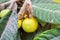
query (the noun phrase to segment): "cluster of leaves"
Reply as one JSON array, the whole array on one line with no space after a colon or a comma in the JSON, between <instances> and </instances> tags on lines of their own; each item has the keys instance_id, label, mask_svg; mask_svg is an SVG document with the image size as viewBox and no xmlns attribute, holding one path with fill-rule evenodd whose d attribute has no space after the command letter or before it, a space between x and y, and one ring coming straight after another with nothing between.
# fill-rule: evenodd
<instances>
[{"instance_id":1,"label":"cluster of leaves","mask_svg":"<svg viewBox=\"0 0 60 40\"><path fill-rule=\"evenodd\" d=\"M38 36L35 37L36 39L34 39L34 40L43 40L44 39L45 40L45 38L47 38L46 40L49 40L50 39L50 40L54 40L55 38L57 38L57 40L59 40L60 37L59 34L60 35L59 32L60 32L60 29L58 29L60 26L59 24L60 24L60 15L59 14L60 14L60 4L57 4L53 2L51 0L35 0L35 1L34 0L31 0L31 3L32 3L33 13L34 15L37 19L39 21L39 28L37 29L37 31L34 32L34 33L27 33L22 30L22 29L20 29L18 34L18 28L17 28L17 11L13 11L9 14L10 15L10 18L9 17L7 14L6 17L0 20L0 36L2 37L0 38L1 40L33 40L34 37L36 34L39 34ZM52 31L48 31L48 32L43 32L44 31L52 28L57 28L52 30ZM2 3L8 1L8 0L1 0L0 3ZM41 22L42 24L45 24L44 27L41 25ZM56 31L56 35L57 37L54 36ZM21 38L20 38L20 35L21 35ZM8 24L6 25L6 23ZM41 33L42 31L43 33ZM41 34L39 34L40 32ZM47 37L49 37L48 39ZM53 38L53 39L51 39L51 38ZM5 31L4 28L5 28ZM10 19L8 20L8 19ZM5 21L5 20L7 20ZM2 24L4 24L2 25ZM5 27L5 26L7 26ZM53 32L53 31L55 31ZM2 32L4 32L2 33ZM50 32L52 32L50 33ZM54 33L54 35L53 34ZM1 34L3 34L1 35ZM43 34L41 35L41 34ZM42 36L40 37L40 36ZM50 38L50 37L52 37ZM8 21L8 22L7 22ZM3 31L4 30L4 31ZM51 34L52 33L52 34ZM48 34L48 35L47 34ZM49 34L50 34L50 35ZM44 37L44 38L43 37Z\"/></svg>"},{"instance_id":2,"label":"cluster of leaves","mask_svg":"<svg viewBox=\"0 0 60 40\"><path fill-rule=\"evenodd\" d=\"M60 29L59 28L57 29L52 29L39 34L37 34L37 36L32 40L60 40Z\"/></svg>"}]
</instances>

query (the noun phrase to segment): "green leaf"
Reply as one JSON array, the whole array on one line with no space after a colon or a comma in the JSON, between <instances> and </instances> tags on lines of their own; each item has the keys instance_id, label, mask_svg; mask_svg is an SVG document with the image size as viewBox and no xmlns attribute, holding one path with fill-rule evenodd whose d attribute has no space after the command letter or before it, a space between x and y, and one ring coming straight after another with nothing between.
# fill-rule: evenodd
<instances>
[{"instance_id":1,"label":"green leaf","mask_svg":"<svg viewBox=\"0 0 60 40\"><path fill-rule=\"evenodd\" d=\"M60 28L60 24L50 24L52 25L51 28Z\"/></svg>"},{"instance_id":2,"label":"green leaf","mask_svg":"<svg viewBox=\"0 0 60 40\"><path fill-rule=\"evenodd\" d=\"M1 36L0 40L21 40L20 35L18 33L18 23L17 10L17 6L15 2L14 8L13 6L12 12L10 17L4 30ZM18 38L17 39L17 37L18 37Z\"/></svg>"},{"instance_id":3,"label":"green leaf","mask_svg":"<svg viewBox=\"0 0 60 40\"><path fill-rule=\"evenodd\" d=\"M8 22L6 26L4 31L3 32L1 36L1 40L16 40L17 32L18 32L18 28L17 25L18 27L17 19L17 15L16 11L13 11L11 16L10 17Z\"/></svg>"},{"instance_id":4,"label":"green leaf","mask_svg":"<svg viewBox=\"0 0 60 40\"><path fill-rule=\"evenodd\" d=\"M37 1L32 0L32 4L34 15L35 16L36 16L39 22L46 22L56 24L60 24L60 4L53 3L51 0L50 1L48 0L35 0Z\"/></svg>"},{"instance_id":5,"label":"green leaf","mask_svg":"<svg viewBox=\"0 0 60 40\"><path fill-rule=\"evenodd\" d=\"M18 31L17 33L16 40L21 40L20 34L22 33Z\"/></svg>"},{"instance_id":6,"label":"green leaf","mask_svg":"<svg viewBox=\"0 0 60 40\"><path fill-rule=\"evenodd\" d=\"M0 20L0 37L4 29L9 18L11 14L11 10L9 13L8 11L8 14L2 18Z\"/></svg>"},{"instance_id":7,"label":"green leaf","mask_svg":"<svg viewBox=\"0 0 60 40\"><path fill-rule=\"evenodd\" d=\"M36 35L36 37L32 40L60 40L60 29L50 29L52 30L48 30L42 33Z\"/></svg>"}]
</instances>

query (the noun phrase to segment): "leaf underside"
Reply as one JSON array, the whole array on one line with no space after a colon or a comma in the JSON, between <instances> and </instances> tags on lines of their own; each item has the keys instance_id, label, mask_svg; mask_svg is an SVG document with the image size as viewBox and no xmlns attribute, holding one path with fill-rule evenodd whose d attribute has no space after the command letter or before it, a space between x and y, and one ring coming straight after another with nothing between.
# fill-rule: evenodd
<instances>
[{"instance_id":1,"label":"leaf underside","mask_svg":"<svg viewBox=\"0 0 60 40\"><path fill-rule=\"evenodd\" d=\"M4 29L9 18L11 14L11 12L7 12L9 13L4 17L0 19L0 37Z\"/></svg>"},{"instance_id":2,"label":"leaf underside","mask_svg":"<svg viewBox=\"0 0 60 40\"><path fill-rule=\"evenodd\" d=\"M3 32L1 36L1 40L16 40L17 32L18 30L17 25L18 27L17 22L17 13L14 11L13 11L11 16L10 17L8 22L6 26L4 31Z\"/></svg>"}]
</instances>

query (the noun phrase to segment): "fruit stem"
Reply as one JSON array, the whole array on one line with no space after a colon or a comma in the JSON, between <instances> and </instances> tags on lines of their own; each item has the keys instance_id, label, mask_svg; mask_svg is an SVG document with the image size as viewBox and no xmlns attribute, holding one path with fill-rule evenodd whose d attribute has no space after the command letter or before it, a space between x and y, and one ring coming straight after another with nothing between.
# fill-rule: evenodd
<instances>
[{"instance_id":1,"label":"fruit stem","mask_svg":"<svg viewBox=\"0 0 60 40\"><path fill-rule=\"evenodd\" d=\"M26 4L26 0L25 1L18 14L18 19L22 19L26 9L25 9L27 2Z\"/></svg>"},{"instance_id":2,"label":"fruit stem","mask_svg":"<svg viewBox=\"0 0 60 40\"><path fill-rule=\"evenodd\" d=\"M26 12L27 11L30 18L33 17L33 12L32 7L31 0L30 0L26 2L28 2L29 3L25 6L27 6L26 8Z\"/></svg>"},{"instance_id":3,"label":"fruit stem","mask_svg":"<svg viewBox=\"0 0 60 40\"><path fill-rule=\"evenodd\" d=\"M11 1L11 3L9 7L8 8L12 10L13 10L14 6L16 2L17 1Z\"/></svg>"},{"instance_id":4,"label":"fruit stem","mask_svg":"<svg viewBox=\"0 0 60 40\"><path fill-rule=\"evenodd\" d=\"M32 6L31 5L31 1L29 0L25 0L24 4L23 5L18 14L18 19L22 19L25 12L28 11L29 13L29 17L32 17L33 13Z\"/></svg>"}]
</instances>

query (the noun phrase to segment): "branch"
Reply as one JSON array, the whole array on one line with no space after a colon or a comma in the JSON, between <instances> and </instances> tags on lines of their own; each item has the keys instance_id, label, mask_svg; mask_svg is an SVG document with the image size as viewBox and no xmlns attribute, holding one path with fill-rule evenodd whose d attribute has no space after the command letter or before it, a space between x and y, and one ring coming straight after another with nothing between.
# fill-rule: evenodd
<instances>
[{"instance_id":1,"label":"branch","mask_svg":"<svg viewBox=\"0 0 60 40\"><path fill-rule=\"evenodd\" d=\"M12 2L9 1L1 4L0 5L0 10L4 9L5 7L6 6L10 4Z\"/></svg>"},{"instance_id":2,"label":"branch","mask_svg":"<svg viewBox=\"0 0 60 40\"><path fill-rule=\"evenodd\" d=\"M22 19L25 12L28 11L29 13L29 17L32 17L33 11L32 10L31 1L29 0L25 0L25 1L23 5L18 14L18 19Z\"/></svg>"},{"instance_id":3,"label":"branch","mask_svg":"<svg viewBox=\"0 0 60 40\"><path fill-rule=\"evenodd\" d=\"M2 10L3 9L13 1L15 1L19 2L19 0L10 0L10 1L3 3L0 4L0 10Z\"/></svg>"},{"instance_id":4,"label":"branch","mask_svg":"<svg viewBox=\"0 0 60 40\"><path fill-rule=\"evenodd\" d=\"M22 19L23 17L24 12L25 14L25 8L27 3L25 2L27 1L25 1L18 14L18 19Z\"/></svg>"},{"instance_id":5,"label":"branch","mask_svg":"<svg viewBox=\"0 0 60 40\"><path fill-rule=\"evenodd\" d=\"M33 17L33 11L31 1L29 1L31 0L27 1L27 5L26 9L28 10L25 11L28 11L29 17L29 18Z\"/></svg>"},{"instance_id":6,"label":"branch","mask_svg":"<svg viewBox=\"0 0 60 40\"><path fill-rule=\"evenodd\" d=\"M14 1L15 2L11 2L10 6L8 8L12 10L13 10L14 6L16 2Z\"/></svg>"},{"instance_id":7,"label":"branch","mask_svg":"<svg viewBox=\"0 0 60 40\"><path fill-rule=\"evenodd\" d=\"M4 6L8 5L12 2L10 1L3 3L0 5Z\"/></svg>"}]
</instances>

